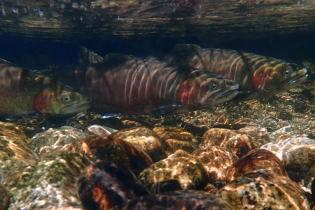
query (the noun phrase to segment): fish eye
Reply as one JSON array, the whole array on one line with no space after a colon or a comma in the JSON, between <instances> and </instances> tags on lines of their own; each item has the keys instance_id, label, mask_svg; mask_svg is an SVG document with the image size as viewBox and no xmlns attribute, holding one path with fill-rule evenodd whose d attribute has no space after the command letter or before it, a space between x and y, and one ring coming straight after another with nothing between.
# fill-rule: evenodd
<instances>
[{"instance_id":1,"label":"fish eye","mask_svg":"<svg viewBox=\"0 0 315 210\"><path fill-rule=\"evenodd\" d=\"M211 87L213 89L211 90L216 90L218 86L216 85L218 84L213 83Z\"/></svg>"},{"instance_id":2,"label":"fish eye","mask_svg":"<svg viewBox=\"0 0 315 210\"><path fill-rule=\"evenodd\" d=\"M71 97L68 95L64 95L66 96L62 96L61 99L62 101L66 103L71 101Z\"/></svg>"}]
</instances>

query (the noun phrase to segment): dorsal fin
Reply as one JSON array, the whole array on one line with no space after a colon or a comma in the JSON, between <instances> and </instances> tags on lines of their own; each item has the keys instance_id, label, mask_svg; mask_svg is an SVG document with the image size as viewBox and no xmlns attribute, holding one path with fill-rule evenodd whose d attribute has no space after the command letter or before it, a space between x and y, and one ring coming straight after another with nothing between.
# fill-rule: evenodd
<instances>
[{"instance_id":1,"label":"dorsal fin","mask_svg":"<svg viewBox=\"0 0 315 210\"><path fill-rule=\"evenodd\" d=\"M177 55L187 56L195 53L199 50L201 49L200 46L193 44L179 44L175 45L175 46L173 50L173 54L174 53Z\"/></svg>"},{"instance_id":2,"label":"dorsal fin","mask_svg":"<svg viewBox=\"0 0 315 210\"><path fill-rule=\"evenodd\" d=\"M130 59L134 58L133 56L129 55L114 53L109 53L111 54L107 54L104 58L104 63L123 63Z\"/></svg>"},{"instance_id":3,"label":"dorsal fin","mask_svg":"<svg viewBox=\"0 0 315 210\"><path fill-rule=\"evenodd\" d=\"M179 67L184 70L189 72L190 71L189 60L196 55L199 55L199 52L201 48L197 45L191 44L177 44L172 51L171 58L172 56L171 64Z\"/></svg>"},{"instance_id":4,"label":"dorsal fin","mask_svg":"<svg viewBox=\"0 0 315 210\"><path fill-rule=\"evenodd\" d=\"M114 67L120 65L124 63L128 60L134 58L133 56L115 53L111 53L104 56L104 57L89 49L85 47L81 47L80 50L80 64L83 65L93 64L98 65L106 66L107 68Z\"/></svg>"},{"instance_id":5,"label":"dorsal fin","mask_svg":"<svg viewBox=\"0 0 315 210\"><path fill-rule=\"evenodd\" d=\"M100 55L93 51L85 47L80 47L80 52L79 59L80 59L79 61L81 65L92 64L97 64L102 63L104 62L104 58Z\"/></svg>"},{"instance_id":6,"label":"dorsal fin","mask_svg":"<svg viewBox=\"0 0 315 210\"><path fill-rule=\"evenodd\" d=\"M112 69L117 67L121 65L124 65L127 61L132 59L136 59L136 58L130 55L119 54L113 53L111 53L104 56L104 60L102 64L101 64L104 69Z\"/></svg>"}]
</instances>

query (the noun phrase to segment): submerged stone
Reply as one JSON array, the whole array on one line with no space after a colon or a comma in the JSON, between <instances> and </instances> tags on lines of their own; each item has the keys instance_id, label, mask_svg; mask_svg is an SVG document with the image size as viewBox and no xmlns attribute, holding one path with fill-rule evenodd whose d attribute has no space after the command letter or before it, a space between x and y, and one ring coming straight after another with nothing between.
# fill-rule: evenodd
<instances>
[{"instance_id":1,"label":"submerged stone","mask_svg":"<svg viewBox=\"0 0 315 210\"><path fill-rule=\"evenodd\" d=\"M111 135L105 138L97 137L92 137L85 140L88 149L94 157L96 159L104 161L110 163L114 163L120 167L123 167L132 171L136 174L139 174L143 170L151 165L153 162L149 155L143 151L139 150L135 147L129 143L119 138L115 138L115 136Z\"/></svg>"},{"instance_id":2,"label":"submerged stone","mask_svg":"<svg viewBox=\"0 0 315 210\"><path fill-rule=\"evenodd\" d=\"M305 192L300 188L298 184L294 182L285 176L273 175L268 173L264 173L262 170L258 172L250 173L243 176L237 178L233 181L219 190L218 195L233 206L233 209L285 209L306 210L310 208Z\"/></svg>"},{"instance_id":3,"label":"submerged stone","mask_svg":"<svg viewBox=\"0 0 315 210\"><path fill-rule=\"evenodd\" d=\"M255 148L257 148L271 141L272 140L269 133L266 128L257 126L247 126L238 130L236 131L241 134L245 134L251 138Z\"/></svg>"},{"instance_id":4,"label":"submerged stone","mask_svg":"<svg viewBox=\"0 0 315 210\"><path fill-rule=\"evenodd\" d=\"M251 149L255 148L253 141L250 137L245 134L240 134L235 131L227 129L213 128L214 129L210 129L204 134L203 138L203 142L201 143L201 147L204 147L219 146L224 148L235 156L240 157L244 155L250 151Z\"/></svg>"},{"instance_id":5,"label":"submerged stone","mask_svg":"<svg viewBox=\"0 0 315 210\"><path fill-rule=\"evenodd\" d=\"M139 178L146 186L154 192L158 188L159 184L165 182L169 180L176 180L180 183L181 189L185 190L190 189L201 189L205 186L207 179L207 173L204 168L202 164L193 156L182 150L178 150L178 151L164 159L151 165L150 167L144 170L140 173Z\"/></svg>"},{"instance_id":6,"label":"submerged stone","mask_svg":"<svg viewBox=\"0 0 315 210\"><path fill-rule=\"evenodd\" d=\"M0 161L5 161L11 159L18 160L30 165L35 164L38 158L37 155L33 152L29 146L30 140L26 136L24 132L15 124L11 123L0 122Z\"/></svg>"},{"instance_id":7,"label":"submerged stone","mask_svg":"<svg viewBox=\"0 0 315 210\"><path fill-rule=\"evenodd\" d=\"M187 131L181 128L172 127L168 126L163 126L165 127L154 127L153 131L161 141L164 146L167 155L173 154L176 151L180 149L185 151L190 152L194 151L197 147L198 146L198 142L194 135Z\"/></svg>"},{"instance_id":8,"label":"submerged stone","mask_svg":"<svg viewBox=\"0 0 315 210\"><path fill-rule=\"evenodd\" d=\"M272 152L283 162L286 169L289 175L293 180L300 181L310 174L311 168L314 167L315 159L315 140L308 138L304 136L296 136L298 137L293 137L281 140L275 143L270 143L266 144L261 147L268 150Z\"/></svg>"},{"instance_id":9,"label":"submerged stone","mask_svg":"<svg viewBox=\"0 0 315 210\"><path fill-rule=\"evenodd\" d=\"M109 209L121 209L128 201L133 199L136 197L144 195L148 195L148 193L144 187L136 180L134 175L129 171L125 169L120 168L113 164L107 164L103 162L98 162L94 165L90 165L86 170L84 176L80 180L79 192L80 198L85 209L91 210L98 209L102 210Z\"/></svg>"},{"instance_id":10,"label":"submerged stone","mask_svg":"<svg viewBox=\"0 0 315 210\"><path fill-rule=\"evenodd\" d=\"M214 195L209 194L201 191L175 191L177 192L172 192L165 194L159 194L151 196L145 196L135 199L127 204L123 209L127 210L136 209L144 209L151 210L162 209L169 210L178 209L201 210L232 210L233 208L225 201L219 197Z\"/></svg>"},{"instance_id":11,"label":"submerged stone","mask_svg":"<svg viewBox=\"0 0 315 210\"><path fill-rule=\"evenodd\" d=\"M236 156L231 153L227 151L222 147L214 146L210 146L212 147L203 148L199 148L192 153L192 155L196 157L198 161L202 163L204 167L207 172L209 179L211 183L220 182L225 182L227 178L226 175L226 169L233 164L233 163L237 158Z\"/></svg>"},{"instance_id":12,"label":"submerged stone","mask_svg":"<svg viewBox=\"0 0 315 210\"><path fill-rule=\"evenodd\" d=\"M30 139L26 137L25 133L15 124L11 123L0 122L0 183L7 178L10 178L12 173L20 173L25 167L36 165L39 158L31 149L29 146Z\"/></svg>"},{"instance_id":13,"label":"submerged stone","mask_svg":"<svg viewBox=\"0 0 315 210\"><path fill-rule=\"evenodd\" d=\"M80 153L83 145L77 145L84 136L83 132L70 127L64 127L57 129L50 129L36 135L31 139L27 138L23 132L14 124L3 124L0 128L0 144L1 146L0 153L5 154L6 159L0 160L3 182L12 197L10 207L10 209L56 209L60 208L73 209L82 209L76 191L76 181L81 172L89 161L84 152Z\"/></svg>"},{"instance_id":14,"label":"submerged stone","mask_svg":"<svg viewBox=\"0 0 315 210\"><path fill-rule=\"evenodd\" d=\"M230 138L238 134L236 133L238 132L228 129L215 128L207 130L204 134L203 137L204 144L208 143L210 145L219 145L223 142L228 140Z\"/></svg>"},{"instance_id":15,"label":"submerged stone","mask_svg":"<svg viewBox=\"0 0 315 210\"><path fill-rule=\"evenodd\" d=\"M60 152L75 152L84 154L87 151L84 151L84 144L83 140L87 139L89 136L87 133L79 129L74 128L70 126L64 126L59 128L51 128L43 132L37 134L33 136L30 142L31 147L37 154L41 156L48 155L52 153L56 154Z\"/></svg>"},{"instance_id":16,"label":"submerged stone","mask_svg":"<svg viewBox=\"0 0 315 210\"><path fill-rule=\"evenodd\" d=\"M87 130L91 133L95 134L97 136L105 138L112 134L112 133L117 132L117 130L107 127L106 127L99 125L92 125L88 127Z\"/></svg>"},{"instance_id":17,"label":"submerged stone","mask_svg":"<svg viewBox=\"0 0 315 210\"><path fill-rule=\"evenodd\" d=\"M218 188L212 184L210 183L209 183L204 187L203 191L204 191L211 194L217 194L218 190Z\"/></svg>"},{"instance_id":18,"label":"submerged stone","mask_svg":"<svg viewBox=\"0 0 315 210\"><path fill-rule=\"evenodd\" d=\"M111 209L177 209L232 209L230 205L219 197L200 191L176 191L163 194L150 194L138 180L134 176L131 172L112 164L104 164L103 162L99 162L94 165L89 166L86 171L85 176L80 179L79 195L85 209L90 210L98 209L102 210Z\"/></svg>"},{"instance_id":19,"label":"submerged stone","mask_svg":"<svg viewBox=\"0 0 315 210\"><path fill-rule=\"evenodd\" d=\"M73 153L64 152L57 155L52 154L41 159L37 165L24 168L24 171L12 173L4 180L4 184L12 195L12 201L10 205L10 209L77 209L81 209L81 204L78 196L76 192L76 184L80 175L89 162L80 155Z\"/></svg>"},{"instance_id":20,"label":"submerged stone","mask_svg":"<svg viewBox=\"0 0 315 210\"><path fill-rule=\"evenodd\" d=\"M153 131L145 127L136 127L138 128L133 128L129 129L121 130L113 134L113 138L118 138L130 143L131 144L139 150L142 151L146 152L151 157L153 161L157 161L162 159L166 156L165 155L164 149L159 139L158 139Z\"/></svg>"},{"instance_id":21,"label":"submerged stone","mask_svg":"<svg viewBox=\"0 0 315 210\"><path fill-rule=\"evenodd\" d=\"M262 170L266 173L274 174L280 176L287 176L287 174L281 161L271 152L267 150L261 149L256 149L251 151L245 155L234 162L227 170L227 176L229 180L233 180L238 177L241 177L249 173Z\"/></svg>"}]
</instances>

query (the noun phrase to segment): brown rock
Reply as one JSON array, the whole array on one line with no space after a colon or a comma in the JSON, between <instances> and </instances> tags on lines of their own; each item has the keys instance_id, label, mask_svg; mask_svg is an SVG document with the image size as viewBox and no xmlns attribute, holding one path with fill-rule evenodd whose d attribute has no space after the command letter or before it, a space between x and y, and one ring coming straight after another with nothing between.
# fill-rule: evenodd
<instances>
[{"instance_id":1,"label":"brown rock","mask_svg":"<svg viewBox=\"0 0 315 210\"><path fill-rule=\"evenodd\" d=\"M85 142L92 154L94 154L95 158L101 160L105 161L109 163L116 163L119 167L123 167L132 170L136 174L140 173L144 169L151 165L153 163L152 160L148 154L144 152L137 149L129 143L118 138L113 138L115 137L111 135L106 138L97 137L86 140Z\"/></svg>"},{"instance_id":2,"label":"brown rock","mask_svg":"<svg viewBox=\"0 0 315 210\"><path fill-rule=\"evenodd\" d=\"M226 202L222 199L217 196L213 195L203 192L189 190L191 191L180 191L172 192L165 194L159 194L151 196L146 196L135 199L127 204L123 209L125 210L130 209L130 210L135 209L139 209L154 210L158 209L169 210L185 210L183 209L192 210L199 210L203 209L212 210L232 210L232 207Z\"/></svg>"},{"instance_id":3,"label":"brown rock","mask_svg":"<svg viewBox=\"0 0 315 210\"><path fill-rule=\"evenodd\" d=\"M176 151L180 149L185 151L190 152L194 151L197 147L198 146L198 142L196 138L190 133L181 128L171 127L156 127L152 130L162 142L165 146L165 150L167 155L173 154Z\"/></svg>"},{"instance_id":4,"label":"brown rock","mask_svg":"<svg viewBox=\"0 0 315 210\"><path fill-rule=\"evenodd\" d=\"M188 189L202 189L206 183L207 179L207 174L202 164L193 156L182 150L178 150L173 154L169 156L165 159L155 163L140 173L139 178L147 187L153 191L158 187L160 183L164 183L170 180L176 180L180 183L181 189L187 190Z\"/></svg>"},{"instance_id":5,"label":"brown rock","mask_svg":"<svg viewBox=\"0 0 315 210\"><path fill-rule=\"evenodd\" d=\"M224 148L216 146L212 146L212 147L203 148L199 148L192 153L203 165L207 172L211 183L213 183L219 181L226 181L226 169L233 164L237 157L235 156L231 153L225 150Z\"/></svg>"},{"instance_id":6,"label":"brown rock","mask_svg":"<svg viewBox=\"0 0 315 210\"><path fill-rule=\"evenodd\" d=\"M221 209L228 210L232 209L228 203L215 195L200 191L178 191L161 194L156 194L150 195L148 192L139 181L135 179L131 172L118 167L112 164L107 165L99 161L96 165L90 166L87 169L84 177L80 181L79 194L82 202L85 209L90 210L98 209L102 210L113 209L165 209L169 210L176 209L188 209L192 210L197 209L207 209L212 210Z\"/></svg>"},{"instance_id":7,"label":"brown rock","mask_svg":"<svg viewBox=\"0 0 315 210\"><path fill-rule=\"evenodd\" d=\"M237 132L241 134L245 134L251 138L255 148L262 146L262 145L267 143L271 141L271 139L268 132L266 128L255 126L246 126L246 127L239 129Z\"/></svg>"},{"instance_id":8,"label":"brown rock","mask_svg":"<svg viewBox=\"0 0 315 210\"><path fill-rule=\"evenodd\" d=\"M30 139L26 137L25 133L15 124L11 123L0 122L0 161L4 161L8 159L13 159L24 162L25 163L29 165L32 165L36 163L38 159L38 156L33 152L29 146L30 142Z\"/></svg>"},{"instance_id":9,"label":"brown rock","mask_svg":"<svg viewBox=\"0 0 315 210\"><path fill-rule=\"evenodd\" d=\"M121 209L125 203L134 198L140 196L149 194L146 190L134 177L135 177L130 171L120 168L113 164L107 164L103 162L97 162L96 164L88 167L85 172L84 177L81 178L79 182L79 195L83 205L85 209L98 209L102 210L113 209Z\"/></svg>"},{"instance_id":10,"label":"brown rock","mask_svg":"<svg viewBox=\"0 0 315 210\"><path fill-rule=\"evenodd\" d=\"M280 176L287 176L287 174L280 160L271 152L267 150L261 149L256 149L251 151L247 154L236 161L233 165L229 167L227 174L229 180L233 180L238 177L244 176L245 174L253 172L257 170L264 170L264 171L269 173L273 173Z\"/></svg>"},{"instance_id":11,"label":"brown rock","mask_svg":"<svg viewBox=\"0 0 315 210\"><path fill-rule=\"evenodd\" d=\"M154 134L151 130L145 127L136 127L138 128L134 128L122 130L112 134L113 139L121 139L129 143L138 149L138 150L146 152L153 159L151 160L157 161L162 159L166 156L163 149L160 141Z\"/></svg>"},{"instance_id":12,"label":"brown rock","mask_svg":"<svg viewBox=\"0 0 315 210\"><path fill-rule=\"evenodd\" d=\"M273 152L283 162L285 167L288 172L289 176L294 180L299 181L305 178L309 172L310 169L314 166L315 160L315 140L308 138L304 136L298 137L293 137L282 140L275 143L269 143L262 146L261 148L263 148Z\"/></svg>"},{"instance_id":13,"label":"brown rock","mask_svg":"<svg viewBox=\"0 0 315 210\"><path fill-rule=\"evenodd\" d=\"M242 176L237 178L226 186L219 190L218 194L225 200L233 206L233 209L283 209L302 210L306 210L310 208L304 191L300 188L298 184L294 182L285 176L280 176L268 173L264 173L263 171L259 171Z\"/></svg>"},{"instance_id":14,"label":"brown rock","mask_svg":"<svg viewBox=\"0 0 315 210\"><path fill-rule=\"evenodd\" d=\"M229 129L217 128L212 128L210 129L204 133L203 138L203 144L208 145L214 146L215 145L219 146L223 141L225 141L234 136L237 135L237 132Z\"/></svg>"},{"instance_id":15,"label":"brown rock","mask_svg":"<svg viewBox=\"0 0 315 210\"><path fill-rule=\"evenodd\" d=\"M203 141L201 145L203 147L216 146L220 146L225 148L230 152L239 157L243 156L244 155L252 149L254 148L253 140L248 136L245 134L239 134L235 131L227 129L215 128L211 129L210 129L204 134L203 139Z\"/></svg>"},{"instance_id":16,"label":"brown rock","mask_svg":"<svg viewBox=\"0 0 315 210\"><path fill-rule=\"evenodd\" d=\"M133 120L125 119L126 120L122 120L122 124L128 128L131 128L140 127L144 125L139 122Z\"/></svg>"},{"instance_id":17,"label":"brown rock","mask_svg":"<svg viewBox=\"0 0 315 210\"><path fill-rule=\"evenodd\" d=\"M217 194L218 190L218 188L217 188L213 185L209 183L204 187L203 191L204 191L211 194Z\"/></svg>"}]
</instances>

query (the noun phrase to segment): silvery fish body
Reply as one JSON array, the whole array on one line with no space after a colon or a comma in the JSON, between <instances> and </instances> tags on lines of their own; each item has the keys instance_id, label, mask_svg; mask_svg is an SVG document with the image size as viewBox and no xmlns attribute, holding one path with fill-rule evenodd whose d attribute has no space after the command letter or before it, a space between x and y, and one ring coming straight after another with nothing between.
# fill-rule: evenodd
<instances>
[{"instance_id":1,"label":"silvery fish body","mask_svg":"<svg viewBox=\"0 0 315 210\"><path fill-rule=\"evenodd\" d=\"M117 56L110 55L104 58L92 52L88 52L94 56L87 56L94 59L83 70L85 85L92 104L92 108L99 111L113 111L135 113L149 112L160 107L192 107L209 106L227 101L233 98L238 92L238 85L231 81L217 77L207 72L184 72L172 66L153 57L149 57L144 59L131 56Z\"/></svg>"},{"instance_id":2,"label":"silvery fish body","mask_svg":"<svg viewBox=\"0 0 315 210\"><path fill-rule=\"evenodd\" d=\"M173 56L173 63L180 66L184 66L192 70L205 70L222 75L225 78L233 80L239 83L241 90L245 90L261 92L269 92L277 90L303 82L307 79L307 69L295 64L289 63L282 60L256 54L233 50L223 49L201 48L196 45L182 44L184 45L176 45Z\"/></svg>"}]
</instances>

